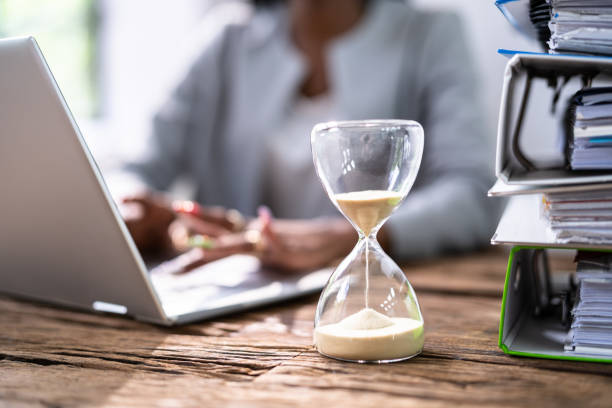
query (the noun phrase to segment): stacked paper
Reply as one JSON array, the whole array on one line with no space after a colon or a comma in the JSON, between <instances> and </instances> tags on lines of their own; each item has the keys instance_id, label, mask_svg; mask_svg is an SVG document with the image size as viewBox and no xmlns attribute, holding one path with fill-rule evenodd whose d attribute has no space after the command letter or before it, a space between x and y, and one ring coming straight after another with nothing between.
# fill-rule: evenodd
<instances>
[{"instance_id":1,"label":"stacked paper","mask_svg":"<svg viewBox=\"0 0 612 408\"><path fill-rule=\"evenodd\" d=\"M548 193L544 195L543 204L543 214L556 238L560 242L568 243L570 242L592 244L612 244L612 189L579 192L555 193Z\"/></svg>"},{"instance_id":2,"label":"stacked paper","mask_svg":"<svg viewBox=\"0 0 612 408\"><path fill-rule=\"evenodd\" d=\"M568 113L571 136L570 149L570 165L574 170L603 169L612 169L612 87L600 87L587 89L577 92L571 101Z\"/></svg>"},{"instance_id":3,"label":"stacked paper","mask_svg":"<svg viewBox=\"0 0 612 408\"><path fill-rule=\"evenodd\" d=\"M572 311L572 322L566 343L566 349L583 353L612 354L612 270L611 266L612 254L580 252L578 258L576 277L578 284L577 295L574 307Z\"/></svg>"},{"instance_id":4,"label":"stacked paper","mask_svg":"<svg viewBox=\"0 0 612 408\"><path fill-rule=\"evenodd\" d=\"M549 25L551 36L548 43L551 51L561 53L567 52L608 55L612 55L612 4L605 0L550 0L551 10L551 18Z\"/></svg>"}]
</instances>

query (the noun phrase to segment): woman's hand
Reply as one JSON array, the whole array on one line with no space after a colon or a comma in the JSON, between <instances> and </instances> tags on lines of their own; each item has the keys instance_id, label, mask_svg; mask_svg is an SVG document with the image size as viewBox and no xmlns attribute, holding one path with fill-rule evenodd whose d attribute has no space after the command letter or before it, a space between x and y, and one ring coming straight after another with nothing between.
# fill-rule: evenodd
<instances>
[{"instance_id":1,"label":"woman's hand","mask_svg":"<svg viewBox=\"0 0 612 408\"><path fill-rule=\"evenodd\" d=\"M129 230L138 248L143 252L180 253L190 250L189 241L190 237L204 235L217 238L244 229L245 222L242 216L235 210L226 210L220 207L202 207L192 201L171 201L162 195L148 192L122 199L122 214Z\"/></svg>"},{"instance_id":2,"label":"woman's hand","mask_svg":"<svg viewBox=\"0 0 612 408\"><path fill-rule=\"evenodd\" d=\"M124 220L136 244L141 251L148 252L161 251L166 252L171 246L168 234L168 228L175 218L175 213L172 209L168 200L161 195L148 192L137 195L123 198L121 209Z\"/></svg>"},{"instance_id":3,"label":"woman's hand","mask_svg":"<svg viewBox=\"0 0 612 408\"><path fill-rule=\"evenodd\" d=\"M177 272L185 272L207 263L233 254L244 253L252 254L258 257L263 265L288 271L297 271L310 270L322 267L348 254L356 242L357 234L350 224L342 218L331 218L308 220L290 220L272 219L268 211L263 208L258 218L250 222L244 230L216 236L198 233L189 237L182 235L180 239L185 243L189 238L192 245L198 246L189 250L173 261Z\"/></svg>"},{"instance_id":4,"label":"woman's hand","mask_svg":"<svg viewBox=\"0 0 612 408\"><path fill-rule=\"evenodd\" d=\"M273 220L266 226L262 228L262 239L261 248L257 255L261 260L263 265L290 271L298 271L315 269L325 266L338 259L347 255L355 245L357 239L357 235L354 229L345 219L339 217L310 220Z\"/></svg>"},{"instance_id":5,"label":"woman's hand","mask_svg":"<svg viewBox=\"0 0 612 408\"><path fill-rule=\"evenodd\" d=\"M125 204L136 206L137 210L125 216L126 223L138 247L143 251L161 251L180 255L171 261L173 270L177 272L186 272L202 265L234 254L243 253L253 254L259 258L263 265L288 271L300 271L320 268L348 254L356 242L357 234L351 225L343 218L322 218L311 220L295 220L273 219L267 209L260 209L259 217L249 223L235 210L226 210L220 207L202 207L191 201L176 201L171 203L162 196L150 193L124 199Z\"/></svg>"},{"instance_id":6,"label":"woman's hand","mask_svg":"<svg viewBox=\"0 0 612 408\"><path fill-rule=\"evenodd\" d=\"M192 201L174 201L172 207L177 216L176 220L168 226L168 233L174 250L179 253L185 252L194 246L197 247L207 248L213 238L218 240L225 236L240 232L244 230L246 222L243 216L236 210L227 210L222 207L203 207Z\"/></svg>"}]
</instances>

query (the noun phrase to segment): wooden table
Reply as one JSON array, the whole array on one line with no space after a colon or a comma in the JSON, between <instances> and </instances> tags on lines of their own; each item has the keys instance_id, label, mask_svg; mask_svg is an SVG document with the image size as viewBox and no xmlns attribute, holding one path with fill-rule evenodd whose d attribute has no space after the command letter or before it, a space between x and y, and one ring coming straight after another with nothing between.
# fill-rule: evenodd
<instances>
[{"instance_id":1,"label":"wooden table","mask_svg":"<svg viewBox=\"0 0 612 408\"><path fill-rule=\"evenodd\" d=\"M317 298L313 297L198 324L168 329L120 318L82 313L0 298L0 406L155 406L166 407L189 406L312 406L324 408L351 407L509 406L552 407L612 406L612 365L509 357L497 348L498 320L507 253L499 249L477 254L454 257L406 266L406 273L416 289L426 323L426 340L423 355L406 362L386 365L364 365L341 362L322 357L311 346L314 310Z\"/></svg>"}]
</instances>

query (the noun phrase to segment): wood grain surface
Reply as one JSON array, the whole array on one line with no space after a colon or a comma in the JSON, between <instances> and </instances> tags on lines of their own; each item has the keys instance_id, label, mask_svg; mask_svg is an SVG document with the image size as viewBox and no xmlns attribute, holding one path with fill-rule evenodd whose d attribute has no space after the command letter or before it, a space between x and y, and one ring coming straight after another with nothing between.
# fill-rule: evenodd
<instances>
[{"instance_id":1,"label":"wood grain surface","mask_svg":"<svg viewBox=\"0 0 612 408\"><path fill-rule=\"evenodd\" d=\"M0 298L0 407L147 406L165 407L242 406L398 407L499 406L559 407L612 406L612 365L511 357L503 354L497 347L497 338L501 296L507 257L507 251L493 250L482 253L454 257L405 266L406 274L417 292L425 319L426 340L423 354L407 362L384 365L365 365L340 362L320 356L311 346L316 296L179 328L163 328L116 317L83 313L4 298Z\"/></svg>"}]
</instances>

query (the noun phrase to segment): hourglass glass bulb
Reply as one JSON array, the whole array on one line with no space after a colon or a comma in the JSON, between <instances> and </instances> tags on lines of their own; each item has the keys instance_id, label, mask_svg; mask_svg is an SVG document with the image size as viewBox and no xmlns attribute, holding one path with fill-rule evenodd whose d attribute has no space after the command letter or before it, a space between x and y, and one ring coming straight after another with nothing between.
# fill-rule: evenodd
<instances>
[{"instance_id":1,"label":"hourglass glass bulb","mask_svg":"<svg viewBox=\"0 0 612 408\"><path fill-rule=\"evenodd\" d=\"M353 250L334 271L320 297L315 317L314 343L320 354L343 360L362 362L387 362L403 360L414 356L422 350L424 337L423 320L415 294L400 268L384 252L376 240L376 232L402 201L412 186L420 163L423 147L423 131L418 123L411 121L348 121L316 125L312 135L313 158L317 172L331 200L359 232L359 241Z\"/></svg>"},{"instance_id":2,"label":"hourglass glass bulb","mask_svg":"<svg viewBox=\"0 0 612 408\"><path fill-rule=\"evenodd\" d=\"M316 311L314 340L318 351L325 355L343 360L363 362L384 362L397 361L412 357L422 350L424 339L423 320L415 294L401 270L382 250L377 242L367 237L362 237L352 252L337 268L323 292Z\"/></svg>"}]
</instances>

